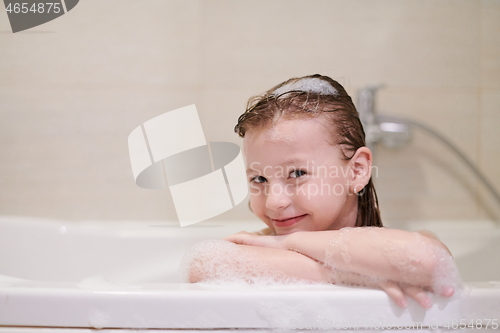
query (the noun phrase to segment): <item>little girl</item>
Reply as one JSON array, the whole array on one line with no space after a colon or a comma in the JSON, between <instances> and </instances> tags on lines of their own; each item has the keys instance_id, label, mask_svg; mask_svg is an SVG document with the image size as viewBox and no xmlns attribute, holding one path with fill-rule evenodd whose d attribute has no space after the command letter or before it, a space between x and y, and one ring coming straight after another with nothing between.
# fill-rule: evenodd
<instances>
[{"instance_id":1,"label":"little girl","mask_svg":"<svg viewBox=\"0 0 500 333\"><path fill-rule=\"evenodd\" d=\"M221 278L253 282L262 275L277 281L310 281L348 285L357 285L383 289L400 307L407 307L407 295L426 308L432 305L431 292L444 296L452 296L460 281L455 265L446 246L430 233L414 232L383 228L378 207L377 197L371 178L372 154L365 144L365 136L358 114L350 97L339 83L326 76L314 75L289 80L250 100L246 112L240 116L235 131L244 139L243 147L250 190L250 209L269 227L258 233L239 233L228 237L223 241L207 243L198 247L191 255L188 266L188 277L191 282Z\"/></svg>"}]
</instances>

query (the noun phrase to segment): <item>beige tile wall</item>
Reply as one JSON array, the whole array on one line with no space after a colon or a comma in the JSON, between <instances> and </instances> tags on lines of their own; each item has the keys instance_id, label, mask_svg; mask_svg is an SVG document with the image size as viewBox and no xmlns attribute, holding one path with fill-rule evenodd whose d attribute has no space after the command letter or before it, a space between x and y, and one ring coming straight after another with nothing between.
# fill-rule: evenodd
<instances>
[{"instance_id":1,"label":"beige tile wall","mask_svg":"<svg viewBox=\"0 0 500 333\"><path fill-rule=\"evenodd\" d=\"M326 74L340 81L352 95L363 85L384 83L377 100L380 113L412 117L434 127L458 145L500 189L500 133L500 2L495 0L406 1L314 0L244 1L84 0L65 16L24 32L12 34L5 11L0 9L0 214L50 217L74 220L95 219L163 220L177 217L168 191L145 190L135 186L129 163L126 136L139 124L161 113L193 103L197 104L207 140L241 143L232 129L248 98L290 77L316 73ZM384 218L389 224L414 219L461 219L500 218L499 211L477 180L447 149L424 133L416 131L409 147L395 151L380 147L375 151L379 173L376 180ZM251 219L245 203L219 217L225 219Z\"/></svg>"}]
</instances>

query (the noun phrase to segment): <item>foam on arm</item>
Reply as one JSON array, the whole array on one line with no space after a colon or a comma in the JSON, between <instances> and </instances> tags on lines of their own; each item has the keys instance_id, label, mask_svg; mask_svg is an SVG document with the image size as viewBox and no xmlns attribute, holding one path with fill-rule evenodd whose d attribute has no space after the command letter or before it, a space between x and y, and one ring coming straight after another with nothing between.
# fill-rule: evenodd
<instances>
[{"instance_id":1,"label":"foam on arm","mask_svg":"<svg viewBox=\"0 0 500 333\"><path fill-rule=\"evenodd\" d=\"M243 245L239 245L223 240L207 240L197 244L185 255L181 267L184 280L191 282L203 282L219 284L241 283L260 284L310 282L326 282L330 273L328 268L316 261L301 254L279 249Z\"/></svg>"},{"instance_id":2,"label":"foam on arm","mask_svg":"<svg viewBox=\"0 0 500 333\"><path fill-rule=\"evenodd\" d=\"M340 282L350 279L345 275L353 273L367 277L372 277L372 280L365 279L367 287L379 283L381 278L405 284L427 287L432 287L437 293L446 293L447 288L455 289L460 282L458 271L449 251L439 240L418 233L399 230L373 227L364 227L362 228L344 228L340 230L313 232L298 232L291 234L284 238L284 246L290 250L298 252L322 262L332 270L332 280Z\"/></svg>"}]
</instances>

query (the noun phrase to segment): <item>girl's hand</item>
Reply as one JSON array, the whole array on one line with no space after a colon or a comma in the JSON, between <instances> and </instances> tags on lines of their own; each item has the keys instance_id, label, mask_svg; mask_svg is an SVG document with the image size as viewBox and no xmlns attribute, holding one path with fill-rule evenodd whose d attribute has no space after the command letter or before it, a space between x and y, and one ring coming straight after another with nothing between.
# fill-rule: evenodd
<instances>
[{"instance_id":1,"label":"girl's hand","mask_svg":"<svg viewBox=\"0 0 500 333\"><path fill-rule=\"evenodd\" d=\"M393 281L386 281L380 284L381 289L385 291L390 298L401 308L406 308L408 304L405 294L413 299L424 308L430 308L432 305L432 299L424 289L420 287L416 286L409 286L403 287L399 285Z\"/></svg>"},{"instance_id":2,"label":"girl's hand","mask_svg":"<svg viewBox=\"0 0 500 333\"><path fill-rule=\"evenodd\" d=\"M263 236L250 233L244 231L239 233L228 236L224 240L232 242L236 244L245 245L264 247L280 249L285 249L283 242L285 236Z\"/></svg>"},{"instance_id":3,"label":"girl's hand","mask_svg":"<svg viewBox=\"0 0 500 333\"><path fill-rule=\"evenodd\" d=\"M406 296L408 296L415 300L420 305L425 308L430 308L433 302L432 297L433 294L422 287L416 286L402 286L393 281L385 281L379 285L381 289L385 291L388 295L398 306L402 308L406 308L408 303ZM450 287L442 291L439 295L446 297L451 297L454 293L454 289Z\"/></svg>"}]
</instances>

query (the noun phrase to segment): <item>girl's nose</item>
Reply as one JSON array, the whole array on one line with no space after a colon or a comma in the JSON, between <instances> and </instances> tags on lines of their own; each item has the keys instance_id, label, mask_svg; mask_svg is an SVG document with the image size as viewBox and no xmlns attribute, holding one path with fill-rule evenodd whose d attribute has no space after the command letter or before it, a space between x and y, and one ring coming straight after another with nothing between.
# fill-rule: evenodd
<instances>
[{"instance_id":1,"label":"girl's nose","mask_svg":"<svg viewBox=\"0 0 500 333\"><path fill-rule=\"evenodd\" d=\"M291 198L291 194L287 192L287 187L281 184L275 183L267 188L268 191L266 199L266 208L272 210L280 210L284 209L290 205L292 201Z\"/></svg>"}]
</instances>

